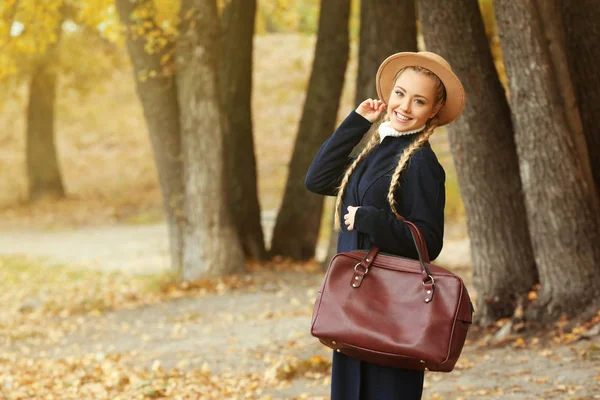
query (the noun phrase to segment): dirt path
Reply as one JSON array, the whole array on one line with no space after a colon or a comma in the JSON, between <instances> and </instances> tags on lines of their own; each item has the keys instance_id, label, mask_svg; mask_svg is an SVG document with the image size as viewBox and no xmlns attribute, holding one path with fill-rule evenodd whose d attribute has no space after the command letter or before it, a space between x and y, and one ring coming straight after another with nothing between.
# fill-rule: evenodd
<instances>
[{"instance_id":1,"label":"dirt path","mask_svg":"<svg viewBox=\"0 0 600 400\"><path fill-rule=\"evenodd\" d=\"M224 294L182 299L136 309L111 312L96 317L86 316L84 321L79 321L80 328L53 344L40 344L32 340L19 341L3 351L37 357L61 359L71 356L112 353L131 354L131 364L149 368L158 361L166 370L177 366L189 369L205 368L215 375L243 376L249 373L272 374L289 360L307 360L314 356L329 358L331 353L310 336L309 329L312 302L321 277L319 273L261 273L262 285L249 290L241 289ZM424 399L593 399L600 398L600 342L595 340L577 342L571 345L509 344L498 347L467 345L456 370L449 374L427 373ZM315 380L300 378L264 391L275 399L289 399L304 395L308 398L326 398L329 390L328 378Z\"/></svg>"},{"instance_id":2,"label":"dirt path","mask_svg":"<svg viewBox=\"0 0 600 400\"><path fill-rule=\"evenodd\" d=\"M321 273L291 272L261 272L259 281L263 284L218 295L184 298L135 309L113 311L104 314L68 317L78 328L54 341L26 338L0 349L0 353L40 358L61 359L89 354L127 354L132 367L151 367L158 362L167 370L174 367L209 370L216 376L242 376L252 373L276 377L279 370L294 363L316 356L329 360L332 353L309 335L309 327L313 300L321 279ZM523 343L511 343L498 347L468 344L456 370L449 374L427 373L424 399L600 399L600 342L596 336L589 340L576 342L570 345ZM106 226L57 231L7 230L0 232L0 254L22 254L43 256L62 263L106 270L124 270L137 273L158 272L166 269L168 253L166 228L163 224L134 226ZM264 390L275 399L308 398L328 398L329 378L312 379L302 376ZM468 241L447 242L439 262L443 265L464 267L464 260L468 258Z\"/></svg>"},{"instance_id":3,"label":"dirt path","mask_svg":"<svg viewBox=\"0 0 600 400\"><path fill-rule=\"evenodd\" d=\"M47 257L53 262L75 265L107 271L121 270L136 273L154 273L167 270L169 263L169 255L167 229L165 224L156 224L152 225L126 226L115 225L99 226L57 230L27 230L16 228L0 231L0 255L23 255Z\"/></svg>"},{"instance_id":4,"label":"dirt path","mask_svg":"<svg viewBox=\"0 0 600 400\"><path fill-rule=\"evenodd\" d=\"M0 255L23 255L47 257L53 262L75 265L107 271L119 270L134 273L153 273L165 271L169 268L169 250L167 225L163 223L142 225L105 225L55 230L11 227L0 227ZM444 249L438 260L444 266L464 266L469 264L469 240L446 241ZM276 216L274 211L264 211L262 223L267 243L269 243ZM317 251L317 259L324 259L326 249L323 245Z\"/></svg>"}]
</instances>

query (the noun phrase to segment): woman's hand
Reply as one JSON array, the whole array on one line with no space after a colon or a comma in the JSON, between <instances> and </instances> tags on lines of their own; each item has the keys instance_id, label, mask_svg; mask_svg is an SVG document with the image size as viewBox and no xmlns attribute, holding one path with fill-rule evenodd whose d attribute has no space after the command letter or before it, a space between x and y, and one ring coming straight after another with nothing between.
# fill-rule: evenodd
<instances>
[{"instance_id":1,"label":"woman's hand","mask_svg":"<svg viewBox=\"0 0 600 400\"><path fill-rule=\"evenodd\" d=\"M361 207L357 207L349 206L347 208L348 213L344 215L344 222L347 227L348 230L350 231L354 230L354 224L356 211Z\"/></svg>"},{"instance_id":2,"label":"woman's hand","mask_svg":"<svg viewBox=\"0 0 600 400\"><path fill-rule=\"evenodd\" d=\"M369 121L370 123L374 123L378 119L382 112L386 109L387 105L379 100L370 99L366 99L359 105L355 111Z\"/></svg>"}]
</instances>

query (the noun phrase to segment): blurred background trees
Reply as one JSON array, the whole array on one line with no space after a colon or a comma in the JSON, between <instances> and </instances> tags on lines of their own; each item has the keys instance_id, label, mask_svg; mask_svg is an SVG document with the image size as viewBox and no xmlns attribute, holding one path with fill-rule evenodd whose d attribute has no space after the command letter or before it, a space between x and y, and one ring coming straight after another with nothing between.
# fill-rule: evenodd
<instances>
[{"instance_id":1,"label":"blurred background trees","mask_svg":"<svg viewBox=\"0 0 600 400\"><path fill-rule=\"evenodd\" d=\"M473 280L478 289L477 312L480 322L489 322L512 315L517 301L528 294L536 280L536 270L525 213L521 182L508 101L496 70L488 41L485 34L485 26L476 0L462 1L448 1L445 7L438 7L435 1L419 0L419 13L428 17L421 19L424 40L428 49L440 54L452 65L453 69L463 81L468 96L466 106L461 117L448 127L448 139L452 150L454 165L459 176L461 193L467 216L467 224L471 245ZM471 27L468 31L460 28L465 26Z\"/></svg>"},{"instance_id":2,"label":"blurred background trees","mask_svg":"<svg viewBox=\"0 0 600 400\"><path fill-rule=\"evenodd\" d=\"M595 43L600 33L600 8L593 0L572 4L561 0L512 2L501 0L448 1L443 7L431 0L310 0L192 0L179 2L164 0L6 0L0 4L0 79L3 111L23 114L23 129L6 129L0 141L24 167L5 162L7 208L21 201L67 197L53 207L78 199L90 205L97 197L117 220L129 210L163 208L147 219L168 222L171 264L182 279L190 280L244 270L243 258L311 260L331 235L331 202L311 195L303 188L304 174L317 149L341 119L363 99L376 96L373 79L380 62L395 51L431 50L445 56L465 85L468 97L464 114L446 130L441 128L432 141L448 173L447 227L468 232L479 322L487 325L525 308L532 319L551 319L597 309L600 296L597 286L600 232L598 102L600 82L594 68L600 57ZM113 80L111 104L94 104L93 109L110 109L100 121L68 113ZM117 155L109 162L80 154L97 143L108 143L102 151ZM138 101L117 94L134 84ZM70 131L68 145L57 146L62 132ZM44 207L37 201L28 210ZM85 185L77 176L88 175ZM147 131L147 151L142 138Z\"/></svg>"},{"instance_id":3,"label":"blurred background trees","mask_svg":"<svg viewBox=\"0 0 600 400\"><path fill-rule=\"evenodd\" d=\"M128 33L125 38L133 70L138 97L141 102L148 131L160 184L169 232L171 263L174 269L180 270L183 260L183 231L185 222L183 216L184 193L183 174L183 160L181 156L181 146L179 112L176 86L172 70L175 32L169 29L170 24L160 25L160 18L154 4L151 0L134 3L126 0L117 0L116 4L119 16Z\"/></svg>"},{"instance_id":4,"label":"blurred background trees","mask_svg":"<svg viewBox=\"0 0 600 400\"><path fill-rule=\"evenodd\" d=\"M573 313L586 308L591 304L595 311L600 293L597 289L587 290L588 282L596 281L600 275L600 270L596 260L600 259L600 248L592 244L600 242L600 205L597 190L586 166L589 161L577 148L577 139L569 125L559 83L545 36L542 14L535 1L512 2L503 0L494 0L499 33L509 84L511 112L514 123L514 132L524 196L527 220L541 286L537 307L544 310L545 315L558 315L563 312Z\"/></svg>"},{"instance_id":5,"label":"blurred background trees","mask_svg":"<svg viewBox=\"0 0 600 400\"><path fill-rule=\"evenodd\" d=\"M112 68L122 65L117 57L106 57L102 62L92 65L84 60L83 49L91 45L98 51L107 52L113 32L106 21L103 37L97 27L106 16L105 12L110 3L106 1L53 1L43 2L10 0L1 5L2 21L0 27L3 36L0 55L0 78L6 97L15 93L15 87L24 83L28 88L26 142L26 166L28 186L27 199L34 200L44 197L65 197L64 185L55 144L55 122L57 87L59 79L66 79L69 85L83 95L92 85L85 80L105 79Z\"/></svg>"},{"instance_id":6,"label":"blurred background trees","mask_svg":"<svg viewBox=\"0 0 600 400\"><path fill-rule=\"evenodd\" d=\"M229 207L233 214L233 218L240 236L245 256L263 260L266 255L258 194L256 164L252 117L253 54L256 13L256 0L231 0L225 7L223 14L223 52L219 69L221 74L220 86L224 97L223 102L229 123L229 134L225 154L227 165L226 171L230 194Z\"/></svg>"},{"instance_id":7,"label":"blurred background trees","mask_svg":"<svg viewBox=\"0 0 600 400\"><path fill-rule=\"evenodd\" d=\"M317 40L311 74L299 128L289 168L285 192L274 229L271 250L272 255L288 257L298 260L314 258L320 224L324 198L307 191L304 185L304 178L314 156L322 144L335 128L339 102L341 96L349 53L349 35L348 31L350 8L350 0L330 0L322 2Z\"/></svg>"}]
</instances>

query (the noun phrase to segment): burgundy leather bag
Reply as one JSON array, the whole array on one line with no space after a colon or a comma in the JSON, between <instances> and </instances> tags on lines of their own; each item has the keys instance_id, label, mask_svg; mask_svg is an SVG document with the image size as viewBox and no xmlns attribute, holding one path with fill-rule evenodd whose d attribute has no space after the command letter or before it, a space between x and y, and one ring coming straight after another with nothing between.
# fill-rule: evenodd
<instances>
[{"instance_id":1,"label":"burgundy leather bag","mask_svg":"<svg viewBox=\"0 0 600 400\"><path fill-rule=\"evenodd\" d=\"M401 368L447 372L452 371L461 353L472 318L472 305L467 291L461 278L446 269L430 264L425 242L418 228L408 221L404 221L409 225L419 256L417 260L379 253L379 249L375 246L368 252L360 250L336 254L331 261L314 306L311 333L327 346L350 356L373 363Z\"/></svg>"}]
</instances>

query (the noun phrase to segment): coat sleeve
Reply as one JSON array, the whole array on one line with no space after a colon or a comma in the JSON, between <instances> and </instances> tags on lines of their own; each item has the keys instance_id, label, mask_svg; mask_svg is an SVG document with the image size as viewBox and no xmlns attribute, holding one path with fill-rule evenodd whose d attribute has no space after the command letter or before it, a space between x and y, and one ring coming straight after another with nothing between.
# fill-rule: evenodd
<instances>
[{"instance_id":1,"label":"coat sleeve","mask_svg":"<svg viewBox=\"0 0 600 400\"><path fill-rule=\"evenodd\" d=\"M400 195L403 203L403 217L417 226L425 239L431 260L435 259L441 252L443 244L445 195L445 173L431 149L426 146L413 154L408 167L403 174L400 189L396 191L396 199ZM368 235L371 244L379 247L382 251L414 258L419 258L408 225L394 216L389 207L381 209L371 206L360 206L355 216L355 229L364 234Z\"/></svg>"},{"instance_id":2,"label":"coat sleeve","mask_svg":"<svg viewBox=\"0 0 600 400\"><path fill-rule=\"evenodd\" d=\"M349 156L353 149L360 141L371 125L369 121L353 110L340 125L329 139L321 147L310 166L305 179L305 185L308 190L317 194L335 196L343 174L350 161Z\"/></svg>"}]
</instances>

